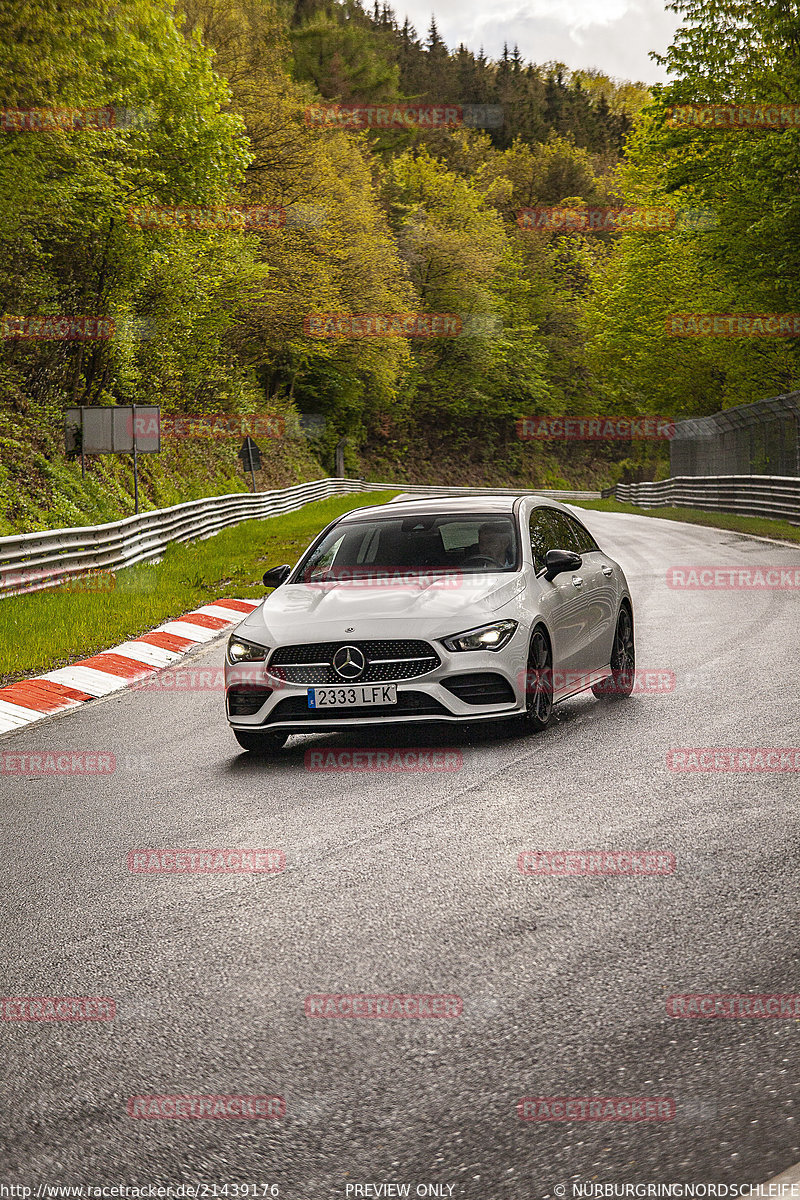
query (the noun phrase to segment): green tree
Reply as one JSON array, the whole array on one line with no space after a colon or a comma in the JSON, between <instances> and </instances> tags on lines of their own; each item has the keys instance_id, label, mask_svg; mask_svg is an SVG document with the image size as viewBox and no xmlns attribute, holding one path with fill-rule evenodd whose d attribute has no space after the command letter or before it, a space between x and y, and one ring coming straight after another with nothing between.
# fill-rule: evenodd
<instances>
[{"instance_id":1,"label":"green tree","mask_svg":"<svg viewBox=\"0 0 800 1200\"><path fill-rule=\"evenodd\" d=\"M800 207L796 181L800 173L800 130L792 129L671 128L666 118L673 105L706 103L778 105L796 94L799 25L796 13L780 0L749 8L736 1L682 0L674 6L683 21L663 62L676 80L655 92L654 102L640 112L616 186L627 204L670 206L679 213L700 214L699 223L680 219L674 233L621 238L614 261L597 282L597 300L588 308L590 353L598 379L605 379L615 394L637 404L650 397L669 413L686 415L750 401L798 387L798 339L667 338L663 328L667 314L686 312L795 312L800 302Z\"/></svg>"}]
</instances>

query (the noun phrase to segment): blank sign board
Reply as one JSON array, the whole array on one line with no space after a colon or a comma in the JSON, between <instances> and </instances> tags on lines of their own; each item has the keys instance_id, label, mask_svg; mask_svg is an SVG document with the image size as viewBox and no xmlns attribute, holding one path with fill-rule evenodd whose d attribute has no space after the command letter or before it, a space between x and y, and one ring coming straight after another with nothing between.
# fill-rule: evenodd
<instances>
[{"instance_id":1,"label":"blank sign board","mask_svg":"<svg viewBox=\"0 0 800 1200\"><path fill-rule=\"evenodd\" d=\"M134 407L117 406L70 408L65 411L66 442L67 450L79 450L81 443L77 433L83 428L83 451L88 454L97 453L131 452L134 448L134 429L136 436L136 450L140 453L160 453L160 408L156 406L138 406Z\"/></svg>"}]
</instances>

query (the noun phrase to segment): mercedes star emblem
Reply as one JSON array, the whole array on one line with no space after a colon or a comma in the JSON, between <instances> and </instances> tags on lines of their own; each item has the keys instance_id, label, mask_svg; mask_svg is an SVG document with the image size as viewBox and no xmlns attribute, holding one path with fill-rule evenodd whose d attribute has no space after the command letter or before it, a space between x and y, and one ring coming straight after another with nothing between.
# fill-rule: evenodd
<instances>
[{"instance_id":1,"label":"mercedes star emblem","mask_svg":"<svg viewBox=\"0 0 800 1200\"><path fill-rule=\"evenodd\" d=\"M366 659L362 651L356 647L347 645L338 648L334 654L332 661L333 668L342 679L350 681L357 679L364 673L367 665Z\"/></svg>"}]
</instances>

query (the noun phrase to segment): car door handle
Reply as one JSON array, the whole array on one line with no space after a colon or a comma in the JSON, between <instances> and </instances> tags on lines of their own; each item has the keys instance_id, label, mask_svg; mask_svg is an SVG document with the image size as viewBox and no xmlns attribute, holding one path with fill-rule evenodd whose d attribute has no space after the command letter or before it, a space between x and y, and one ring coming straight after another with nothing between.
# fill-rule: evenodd
<instances>
[{"instance_id":1,"label":"car door handle","mask_svg":"<svg viewBox=\"0 0 800 1200\"><path fill-rule=\"evenodd\" d=\"M572 576L572 583L574 587L578 588L582 587L583 583L583 579L578 576Z\"/></svg>"},{"instance_id":2,"label":"car door handle","mask_svg":"<svg viewBox=\"0 0 800 1200\"><path fill-rule=\"evenodd\" d=\"M602 572L605 576L609 577L613 575L613 568L604 564L602 567Z\"/></svg>"}]
</instances>

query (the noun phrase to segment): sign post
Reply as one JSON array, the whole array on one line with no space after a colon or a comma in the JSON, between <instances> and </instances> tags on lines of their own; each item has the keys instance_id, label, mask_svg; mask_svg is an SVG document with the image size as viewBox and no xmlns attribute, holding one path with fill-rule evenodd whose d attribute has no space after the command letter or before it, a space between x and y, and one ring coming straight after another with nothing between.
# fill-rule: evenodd
<instances>
[{"instance_id":1,"label":"sign post","mask_svg":"<svg viewBox=\"0 0 800 1200\"><path fill-rule=\"evenodd\" d=\"M345 474L344 449L349 440L347 437L342 437L337 444L335 448L335 472L337 477L344 478Z\"/></svg>"},{"instance_id":2,"label":"sign post","mask_svg":"<svg viewBox=\"0 0 800 1200\"><path fill-rule=\"evenodd\" d=\"M65 410L65 442L67 454L77 452L79 438L82 478L85 478L85 453L116 453L133 452L135 513L139 512L138 453L160 453L160 406L134 405L128 406L82 406Z\"/></svg>"},{"instance_id":3,"label":"sign post","mask_svg":"<svg viewBox=\"0 0 800 1200\"><path fill-rule=\"evenodd\" d=\"M246 436L241 448L238 456L242 462L245 470L250 470L252 480L253 492L256 493L255 469L261 470L261 453L260 448L249 435Z\"/></svg>"}]
</instances>

